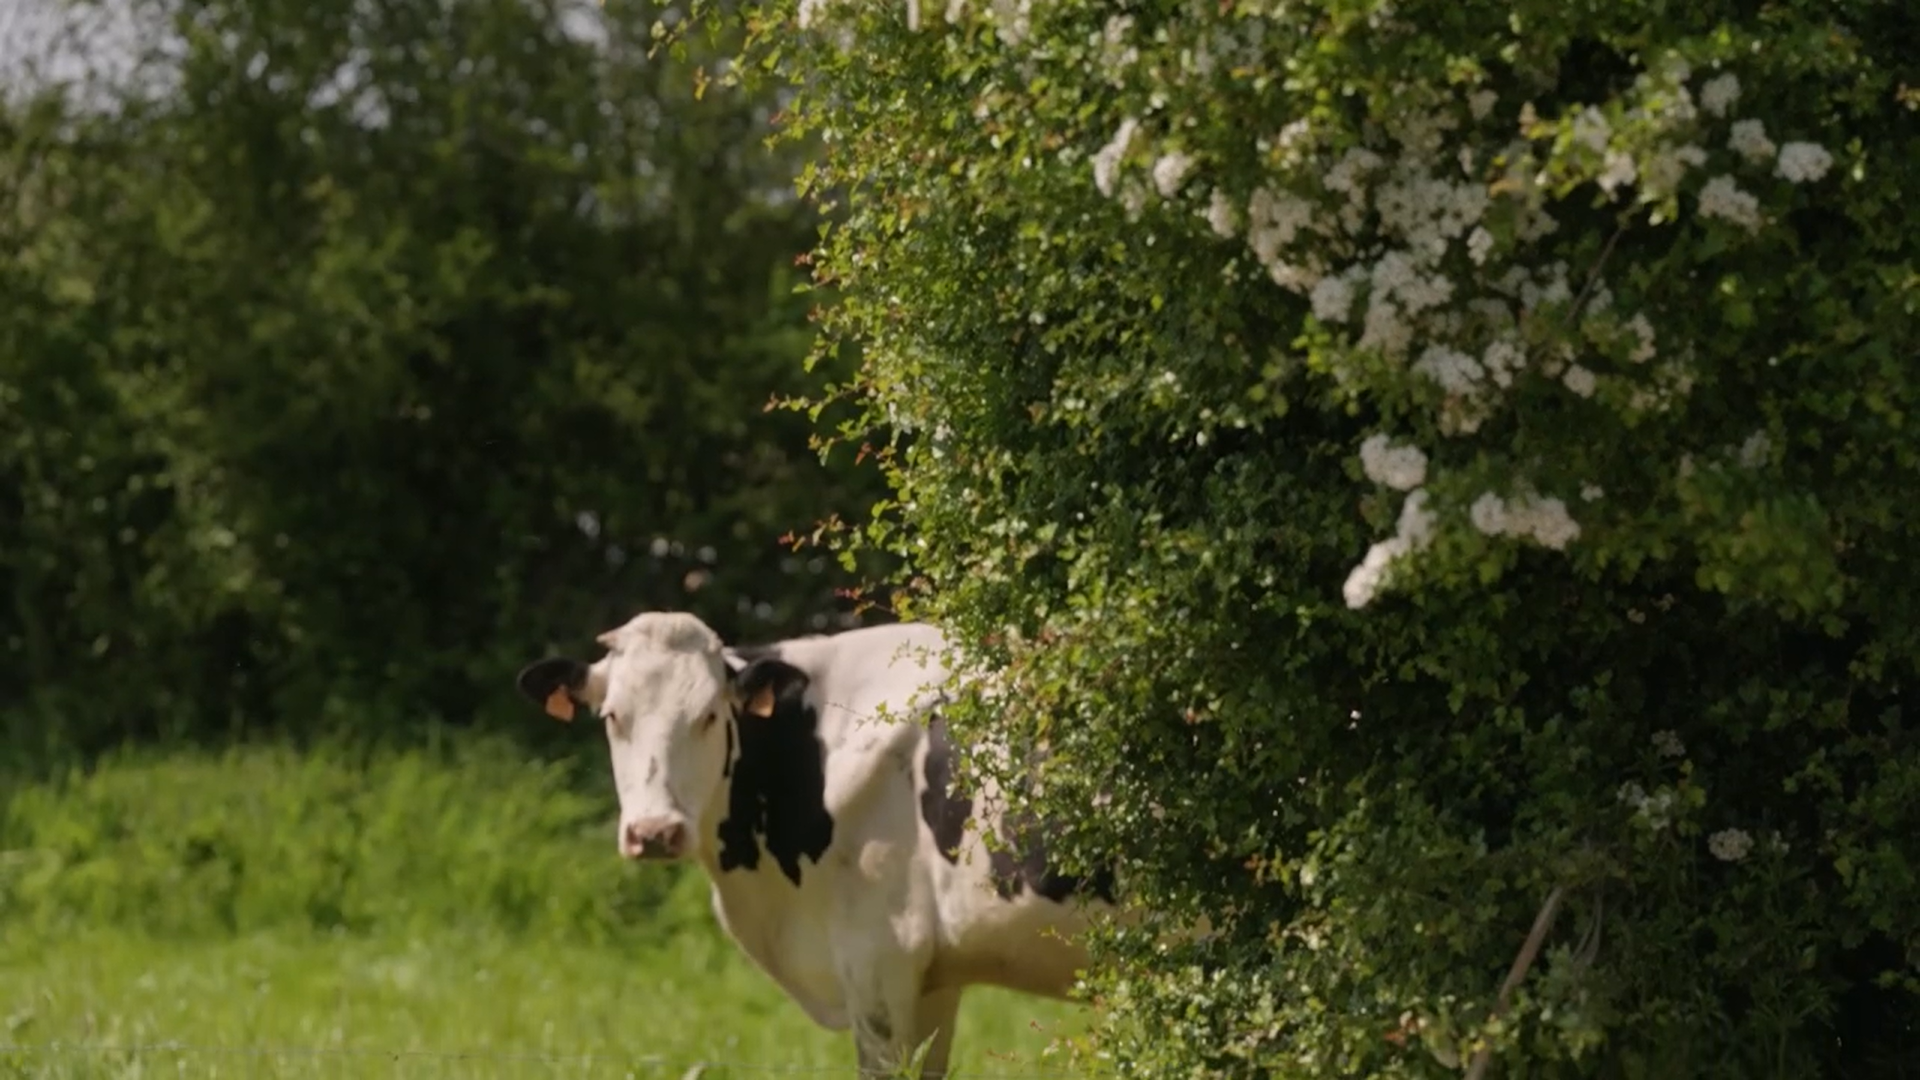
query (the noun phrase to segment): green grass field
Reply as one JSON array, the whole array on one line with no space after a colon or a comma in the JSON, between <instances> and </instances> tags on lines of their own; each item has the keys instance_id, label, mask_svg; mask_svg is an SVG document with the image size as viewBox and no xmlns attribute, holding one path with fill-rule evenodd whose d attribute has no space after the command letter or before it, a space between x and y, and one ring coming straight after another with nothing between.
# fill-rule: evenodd
<instances>
[{"instance_id":1,"label":"green grass field","mask_svg":"<svg viewBox=\"0 0 1920 1080\"><path fill-rule=\"evenodd\" d=\"M495 743L452 754L359 756L274 749L122 760L57 782L13 783L0 804L0 1077L688 1077L851 1074L851 1041L813 1025L713 927L700 878L661 867L623 864L612 852L609 797L590 768L531 764ZM972 992L961 1019L956 1072L978 1076L1058 1076L1078 1072L1048 1045L1087 1026L1084 1009L983 989Z\"/></svg>"}]
</instances>

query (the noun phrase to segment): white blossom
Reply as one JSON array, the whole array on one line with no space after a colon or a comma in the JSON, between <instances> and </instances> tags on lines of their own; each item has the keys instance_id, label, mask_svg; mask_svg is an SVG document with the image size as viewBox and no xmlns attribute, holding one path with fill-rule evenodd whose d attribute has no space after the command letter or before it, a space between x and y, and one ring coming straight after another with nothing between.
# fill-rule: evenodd
<instances>
[{"instance_id":1,"label":"white blossom","mask_svg":"<svg viewBox=\"0 0 1920 1080\"><path fill-rule=\"evenodd\" d=\"M1730 828L1712 834L1708 839L1709 850L1718 859L1729 862L1737 862L1743 860L1750 852L1753 846L1752 837L1743 830Z\"/></svg>"},{"instance_id":2,"label":"white blossom","mask_svg":"<svg viewBox=\"0 0 1920 1080\"><path fill-rule=\"evenodd\" d=\"M797 19L800 29L808 29L814 24L829 5L830 0L800 0L797 11Z\"/></svg>"},{"instance_id":3,"label":"white blossom","mask_svg":"<svg viewBox=\"0 0 1920 1080\"><path fill-rule=\"evenodd\" d=\"M1509 501L1489 491L1478 497L1469 509L1469 516L1476 529L1489 536L1526 536L1553 550L1562 550L1580 534L1580 526L1569 515L1562 499L1524 494Z\"/></svg>"},{"instance_id":4,"label":"white blossom","mask_svg":"<svg viewBox=\"0 0 1920 1080\"><path fill-rule=\"evenodd\" d=\"M1702 86L1699 97L1699 103L1702 109L1717 117L1725 116L1729 107L1737 101L1740 95L1740 85L1737 76L1730 72L1711 79Z\"/></svg>"},{"instance_id":5,"label":"white blossom","mask_svg":"<svg viewBox=\"0 0 1920 1080\"><path fill-rule=\"evenodd\" d=\"M1707 159L1705 151L1697 145L1688 144L1681 146L1664 148L1642 163L1640 169L1641 186L1650 195L1659 197L1675 190L1686 169L1703 165Z\"/></svg>"},{"instance_id":6,"label":"white blossom","mask_svg":"<svg viewBox=\"0 0 1920 1080\"><path fill-rule=\"evenodd\" d=\"M1497 100L1498 95L1494 91L1483 89L1472 94L1469 98L1469 107L1472 117L1476 120L1482 120L1490 113Z\"/></svg>"},{"instance_id":7,"label":"white blossom","mask_svg":"<svg viewBox=\"0 0 1920 1080\"><path fill-rule=\"evenodd\" d=\"M1684 743L1676 731L1670 729L1666 729L1655 733L1652 737L1653 744L1657 752L1664 757L1683 757L1686 751Z\"/></svg>"},{"instance_id":8,"label":"white blossom","mask_svg":"<svg viewBox=\"0 0 1920 1080\"><path fill-rule=\"evenodd\" d=\"M1744 442L1738 451L1738 461L1741 466L1748 469L1758 468L1767 461L1771 450L1771 440L1766 430L1755 430Z\"/></svg>"},{"instance_id":9,"label":"white blossom","mask_svg":"<svg viewBox=\"0 0 1920 1080\"><path fill-rule=\"evenodd\" d=\"M1590 398L1595 392L1597 385L1596 377L1593 372L1578 364L1573 364L1567 368L1561 380L1569 390L1583 398Z\"/></svg>"},{"instance_id":10,"label":"white blossom","mask_svg":"<svg viewBox=\"0 0 1920 1080\"><path fill-rule=\"evenodd\" d=\"M1191 156L1175 151L1161 156L1155 163L1152 172L1155 187L1163 198L1172 198L1179 190L1193 163Z\"/></svg>"},{"instance_id":11,"label":"white blossom","mask_svg":"<svg viewBox=\"0 0 1920 1080\"><path fill-rule=\"evenodd\" d=\"M1484 371L1482 365L1473 357L1441 344L1434 344L1427 348L1413 366L1414 370L1427 376L1450 393L1467 394L1476 389Z\"/></svg>"},{"instance_id":12,"label":"white blossom","mask_svg":"<svg viewBox=\"0 0 1920 1080\"><path fill-rule=\"evenodd\" d=\"M1476 265L1483 265L1495 242L1494 238L1490 232L1482 226L1477 226L1467 238L1467 248L1470 259Z\"/></svg>"},{"instance_id":13,"label":"white blossom","mask_svg":"<svg viewBox=\"0 0 1920 1080\"><path fill-rule=\"evenodd\" d=\"M1132 117L1127 117L1121 123L1109 142L1094 154L1091 162L1096 186L1103 196L1112 196L1120 163L1130 146L1138 130L1138 121Z\"/></svg>"},{"instance_id":14,"label":"white blossom","mask_svg":"<svg viewBox=\"0 0 1920 1080\"><path fill-rule=\"evenodd\" d=\"M1131 31L1134 21L1133 15L1111 15L1103 28L1100 42L1103 63L1107 71L1108 81L1120 86L1122 73L1138 59L1138 48L1127 44L1127 35Z\"/></svg>"},{"instance_id":15,"label":"white blossom","mask_svg":"<svg viewBox=\"0 0 1920 1080\"><path fill-rule=\"evenodd\" d=\"M1482 362L1487 374L1498 387L1505 388L1511 385L1513 378L1525 365L1525 355L1520 346L1510 339L1503 337L1490 342L1483 354Z\"/></svg>"},{"instance_id":16,"label":"white blossom","mask_svg":"<svg viewBox=\"0 0 1920 1080\"><path fill-rule=\"evenodd\" d=\"M1745 119L1734 122L1731 127L1728 144L1730 148L1751 162L1761 163L1773 158L1777 147L1765 133L1763 121L1756 119Z\"/></svg>"},{"instance_id":17,"label":"white blossom","mask_svg":"<svg viewBox=\"0 0 1920 1080\"><path fill-rule=\"evenodd\" d=\"M1376 350L1389 355L1398 356L1404 354L1412 340L1412 328L1402 317L1398 306L1388 297L1376 295L1370 298L1361 337L1357 343L1359 348Z\"/></svg>"},{"instance_id":18,"label":"white blossom","mask_svg":"<svg viewBox=\"0 0 1920 1080\"><path fill-rule=\"evenodd\" d=\"M1206 214L1209 225L1216 234L1223 238L1231 238L1236 235L1238 227L1238 214L1233 200L1224 192L1215 187L1212 191Z\"/></svg>"},{"instance_id":19,"label":"white blossom","mask_svg":"<svg viewBox=\"0 0 1920 1080\"><path fill-rule=\"evenodd\" d=\"M1599 485L1588 482L1581 485L1580 496L1583 501L1592 502L1604 497L1604 489Z\"/></svg>"},{"instance_id":20,"label":"white blossom","mask_svg":"<svg viewBox=\"0 0 1920 1080\"><path fill-rule=\"evenodd\" d=\"M1311 299L1314 316L1323 322L1338 323L1348 319L1353 301L1352 283L1342 275L1329 275L1324 277L1312 288Z\"/></svg>"},{"instance_id":21,"label":"white blossom","mask_svg":"<svg viewBox=\"0 0 1920 1080\"><path fill-rule=\"evenodd\" d=\"M1276 262L1279 250L1292 242L1297 233L1311 222L1315 211L1311 204L1287 191L1276 192L1262 186L1252 194L1248 208L1248 242L1263 265Z\"/></svg>"},{"instance_id":22,"label":"white blossom","mask_svg":"<svg viewBox=\"0 0 1920 1080\"><path fill-rule=\"evenodd\" d=\"M1343 597L1349 607L1355 609L1367 606L1385 583L1388 569L1396 561L1423 548L1431 541L1435 516L1426 506L1427 493L1422 489L1410 492L1403 504L1394 536L1371 545L1361 564L1353 568L1342 587Z\"/></svg>"},{"instance_id":23,"label":"white blossom","mask_svg":"<svg viewBox=\"0 0 1920 1080\"><path fill-rule=\"evenodd\" d=\"M1307 292L1322 278L1309 266L1304 266L1281 260L1276 260L1268 265L1269 277L1276 285L1294 292Z\"/></svg>"},{"instance_id":24,"label":"white blossom","mask_svg":"<svg viewBox=\"0 0 1920 1080\"><path fill-rule=\"evenodd\" d=\"M1654 329L1644 313L1636 313L1628 323L1629 329L1633 331L1639 340L1637 345L1629 355L1629 359L1635 363L1644 363L1652 358L1656 354Z\"/></svg>"},{"instance_id":25,"label":"white blossom","mask_svg":"<svg viewBox=\"0 0 1920 1080\"><path fill-rule=\"evenodd\" d=\"M994 0L993 5L997 36L1007 46L1021 45L1030 35L1030 17L1031 0Z\"/></svg>"},{"instance_id":26,"label":"white blossom","mask_svg":"<svg viewBox=\"0 0 1920 1080\"><path fill-rule=\"evenodd\" d=\"M1703 187L1698 196L1699 209L1703 216L1721 218L1752 231L1757 231L1761 223L1758 201L1752 194L1740 190L1731 176L1721 175L1709 180Z\"/></svg>"},{"instance_id":27,"label":"white blossom","mask_svg":"<svg viewBox=\"0 0 1920 1080\"><path fill-rule=\"evenodd\" d=\"M1361 147L1355 147L1346 151L1339 161L1330 168L1322 181L1328 190L1356 197L1365 195L1360 183L1361 175L1379 168L1383 163L1378 154Z\"/></svg>"},{"instance_id":28,"label":"white blossom","mask_svg":"<svg viewBox=\"0 0 1920 1080\"><path fill-rule=\"evenodd\" d=\"M1795 184L1819 181L1832 166L1832 155L1817 143L1794 141L1782 145L1775 171L1779 176Z\"/></svg>"},{"instance_id":29,"label":"white blossom","mask_svg":"<svg viewBox=\"0 0 1920 1080\"><path fill-rule=\"evenodd\" d=\"M1360 456L1366 476L1375 482L1397 490L1408 491L1419 487L1425 482L1428 460L1426 455L1415 445L1393 446L1390 435L1377 433L1363 441L1360 448Z\"/></svg>"},{"instance_id":30,"label":"white blossom","mask_svg":"<svg viewBox=\"0 0 1920 1080\"><path fill-rule=\"evenodd\" d=\"M1637 177L1637 168L1632 155L1618 150L1607 150L1603 160L1603 169L1596 179L1602 190L1610 194L1623 185L1631 184Z\"/></svg>"},{"instance_id":31,"label":"white blossom","mask_svg":"<svg viewBox=\"0 0 1920 1080\"><path fill-rule=\"evenodd\" d=\"M1596 153L1603 153L1606 149L1611 133L1611 128L1604 114L1596 107L1588 106L1573 118L1570 134L1573 141L1587 147Z\"/></svg>"},{"instance_id":32,"label":"white blossom","mask_svg":"<svg viewBox=\"0 0 1920 1080\"><path fill-rule=\"evenodd\" d=\"M1274 139L1274 145L1280 152L1281 161L1291 164L1298 161L1310 132L1310 125L1307 119L1303 117L1294 120L1283 126Z\"/></svg>"}]
</instances>

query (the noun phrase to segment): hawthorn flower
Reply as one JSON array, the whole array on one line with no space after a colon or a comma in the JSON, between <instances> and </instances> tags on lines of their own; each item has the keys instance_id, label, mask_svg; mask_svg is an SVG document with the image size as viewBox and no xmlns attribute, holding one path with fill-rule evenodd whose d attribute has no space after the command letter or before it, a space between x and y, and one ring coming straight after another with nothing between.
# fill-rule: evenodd
<instances>
[{"instance_id":1,"label":"hawthorn flower","mask_svg":"<svg viewBox=\"0 0 1920 1080\"><path fill-rule=\"evenodd\" d=\"M1573 364L1564 373L1562 380L1569 390L1583 398L1590 398L1595 392L1597 383L1594 372L1578 364Z\"/></svg>"},{"instance_id":2,"label":"hawthorn flower","mask_svg":"<svg viewBox=\"0 0 1920 1080\"><path fill-rule=\"evenodd\" d=\"M1354 298L1352 282L1342 275L1328 275L1315 284L1311 293L1312 308L1314 316L1324 322L1344 322L1348 319Z\"/></svg>"},{"instance_id":3,"label":"hawthorn flower","mask_svg":"<svg viewBox=\"0 0 1920 1080\"><path fill-rule=\"evenodd\" d=\"M1426 456L1417 446L1409 445L1394 447L1388 434L1377 433L1364 440L1360 448L1360 455L1365 473L1370 480L1398 490L1407 491L1421 486L1425 482L1428 460Z\"/></svg>"},{"instance_id":4,"label":"hawthorn flower","mask_svg":"<svg viewBox=\"0 0 1920 1080\"><path fill-rule=\"evenodd\" d=\"M1817 143L1795 141L1786 143L1781 147L1776 168L1777 175L1795 184L1818 181L1825 175L1832 165L1832 155Z\"/></svg>"},{"instance_id":5,"label":"hawthorn flower","mask_svg":"<svg viewBox=\"0 0 1920 1080\"><path fill-rule=\"evenodd\" d=\"M1756 119L1745 119L1732 123L1728 146L1750 162L1759 163L1772 159L1776 151L1775 145L1765 133L1763 121Z\"/></svg>"},{"instance_id":6,"label":"hawthorn flower","mask_svg":"<svg viewBox=\"0 0 1920 1080\"><path fill-rule=\"evenodd\" d=\"M1103 196L1111 196L1114 192L1114 186L1120 163L1130 146L1138 130L1138 121L1132 117L1127 117L1121 123L1111 139L1094 155L1091 162L1096 186Z\"/></svg>"},{"instance_id":7,"label":"hawthorn flower","mask_svg":"<svg viewBox=\"0 0 1920 1080\"><path fill-rule=\"evenodd\" d=\"M1740 85L1737 76L1729 72L1710 80L1702 86L1699 97L1700 107L1710 114L1717 117L1725 116L1728 109L1740 98Z\"/></svg>"},{"instance_id":8,"label":"hawthorn flower","mask_svg":"<svg viewBox=\"0 0 1920 1080\"><path fill-rule=\"evenodd\" d=\"M1343 586L1343 597L1348 606L1355 609L1367 606L1385 583L1387 572L1393 563L1423 548L1431 541L1436 516L1425 506L1427 494L1424 490L1414 490L1407 496L1397 523L1396 535L1371 545L1362 563L1352 570Z\"/></svg>"},{"instance_id":9,"label":"hawthorn flower","mask_svg":"<svg viewBox=\"0 0 1920 1080\"><path fill-rule=\"evenodd\" d=\"M1752 194L1740 190L1731 176L1721 175L1709 180L1698 195L1699 210L1704 216L1721 218L1752 231L1757 231L1761 223L1758 201Z\"/></svg>"},{"instance_id":10,"label":"hawthorn flower","mask_svg":"<svg viewBox=\"0 0 1920 1080\"><path fill-rule=\"evenodd\" d=\"M1737 862L1743 860L1750 852L1753 846L1752 837L1743 830L1737 829L1726 829L1712 834L1708 839L1709 850L1718 859L1729 862Z\"/></svg>"},{"instance_id":11,"label":"hawthorn flower","mask_svg":"<svg viewBox=\"0 0 1920 1080\"><path fill-rule=\"evenodd\" d=\"M1479 496L1469 508L1469 516L1476 529L1489 536L1529 536L1542 545L1554 550L1562 550L1580 534L1580 527L1567 511L1564 501L1553 497L1541 498L1528 494L1508 500L1490 491Z\"/></svg>"},{"instance_id":12,"label":"hawthorn flower","mask_svg":"<svg viewBox=\"0 0 1920 1080\"><path fill-rule=\"evenodd\" d=\"M1475 265L1483 265L1495 242L1491 233L1482 226L1476 226L1467 239L1467 246L1469 257Z\"/></svg>"},{"instance_id":13,"label":"hawthorn flower","mask_svg":"<svg viewBox=\"0 0 1920 1080\"><path fill-rule=\"evenodd\" d=\"M1155 187L1163 198L1172 198L1179 190L1187 174L1194 163L1189 155L1176 151L1161 156L1155 163L1152 172Z\"/></svg>"},{"instance_id":14,"label":"hawthorn flower","mask_svg":"<svg viewBox=\"0 0 1920 1080\"><path fill-rule=\"evenodd\" d=\"M1655 331L1644 313L1636 313L1628 323L1628 327L1640 340L1628 357L1633 363L1644 363L1655 356Z\"/></svg>"},{"instance_id":15,"label":"hawthorn flower","mask_svg":"<svg viewBox=\"0 0 1920 1080\"><path fill-rule=\"evenodd\" d=\"M1658 753L1664 757L1680 757L1685 755L1685 746L1678 733L1670 729L1666 729L1655 733L1652 737L1652 741Z\"/></svg>"},{"instance_id":16,"label":"hawthorn flower","mask_svg":"<svg viewBox=\"0 0 1920 1080\"><path fill-rule=\"evenodd\" d=\"M1212 190L1206 214L1209 225L1215 234L1223 238L1231 238L1236 235L1238 228L1238 215L1233 200L1220 189L1216 188Z\"/></svg>"}]
</instances>

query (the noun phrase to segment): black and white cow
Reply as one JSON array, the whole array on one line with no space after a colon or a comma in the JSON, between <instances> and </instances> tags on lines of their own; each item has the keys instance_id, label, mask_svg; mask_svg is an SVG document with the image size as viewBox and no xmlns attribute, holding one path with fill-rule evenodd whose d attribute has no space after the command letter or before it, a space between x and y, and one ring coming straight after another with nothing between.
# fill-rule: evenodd
<instances>
[{"instance_id":1,"label":"black and white cow","mask_svg":"<svg viewBox=\"0 0 1920 1080\"><path fill-rule=\"evenodd\" d=\"M953 751L935 707L945 678L940 631L922 624L888 625L729 650L706 624L688 613L648 612L596 638L607 652L595 662L550 657L527 666L518 676L519 690L563 720L582 704L604 720L620 803L619 852L629 858L690 858L710 875L715 914L736 943L818 1023L832 1030L852 1029L862 1075L889 1074L929 1039L922 1075L944 1076L962 989L982 983L1055 998L1065 997L1086 957L1075 942L1087 912L1078 903L1111 901L1107 881L1080 882L1050 872L1042 849L995 808L997 793L983 785L978 802L953 788ZM983 843L983 828L1016 845Z\"/></svg>"}]
</instances>

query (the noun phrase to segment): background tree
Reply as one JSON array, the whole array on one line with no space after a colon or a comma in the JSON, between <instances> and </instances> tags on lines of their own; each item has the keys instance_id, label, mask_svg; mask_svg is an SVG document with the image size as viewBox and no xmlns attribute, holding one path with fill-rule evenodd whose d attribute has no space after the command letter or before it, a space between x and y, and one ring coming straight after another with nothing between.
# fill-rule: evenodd
<instances>
[{"instance_id":1,"label":"background tree","mask_svg":"<svg viewBox=\"0 0 1920 1080\"><path fill-rule=\"evenodd\" d=\"M255 0L142 0L130 7L140 51L109 56L117 81L70 78L17 98L0 129L0 412L0 670L14 693L4 716L12 746L96 748L127 737L263 731L384 734L501 717L529 727L510 690L511 671L553 633L586 634L644 607L691 607L732 637L806 631L835 614L839 567L793 557L778 538L869 499L868 482L811 454L801 418L762 411L770 398L816 385L800 368L808 340L793 261L813 236L810 210L791 198L791 159L765 150L767 103L701 83L713 56L645 57L657 6L492 0L278 3Z\"/></svg>"},{"instance_id":2,"label":"background tree","mask_svg":"<svg viewBox=\"0 0 1920 1080\"><path fill-rule=\"evenodd\" d=\"M915 582L906 608L952 627L986 679L959 726L1049 751L1041 809L1072 827L1057 853L1084 867L1117 858L1133 896L1179 921L1206 911L1220 934L1176 947L1117 932L1103 940L1107 1051L1132 1075L1434 1076L1504 1067L1504 1076L1902 1077L1920 1060L1920 748L1902 698L1917 673L1914 537L1920 222L1906 193L1920 184L1913 8L1877 0L1570 5L1549 0L924 4L800 2L754 5L743 72L771 69L798 93L790 130L822 142L808 189L843 216L817 250L815 280L834 289L821 356L857 342L867 358L845 393L866 411L842 436L882 442L894 494L846 547L898 553Z\"/></svg>"}]
</instances>

